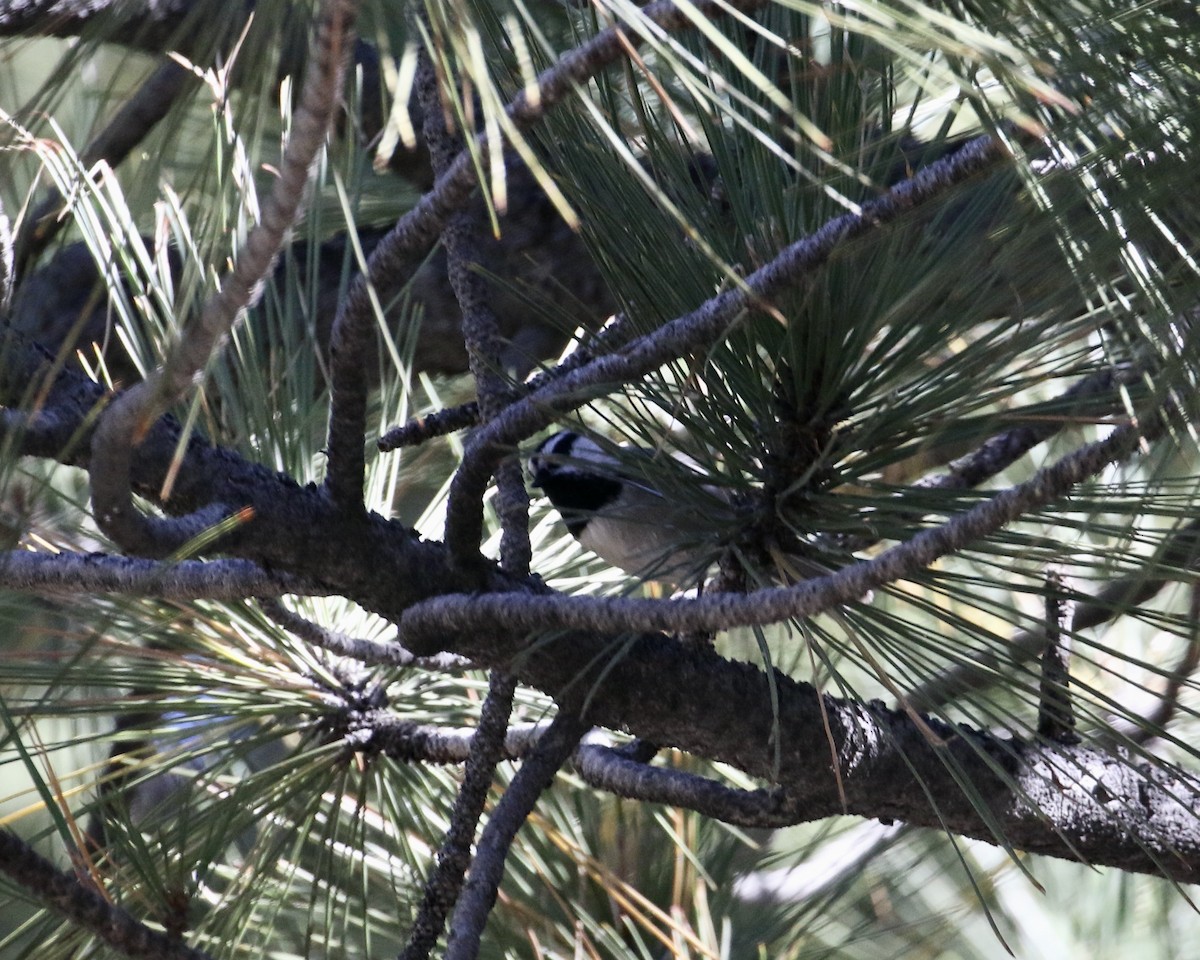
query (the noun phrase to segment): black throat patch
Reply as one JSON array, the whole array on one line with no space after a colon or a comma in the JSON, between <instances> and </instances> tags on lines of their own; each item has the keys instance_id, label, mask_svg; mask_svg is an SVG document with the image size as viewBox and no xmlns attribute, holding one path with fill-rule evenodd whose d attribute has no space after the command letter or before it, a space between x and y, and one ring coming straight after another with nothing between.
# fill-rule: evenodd
<instances>
[{"instance_id":1,"label":"black throat patch","mask_svg":"<svg viewBox=\"0 0 1200 960\"><path fill-rule=\"evenodd\" d=\"M622 488L622 481L576 470L565 471L547 471L537 481L561 516L570 533L578 538L593 514L610 504L619 496Z\"/></svg>"}]
</instances>

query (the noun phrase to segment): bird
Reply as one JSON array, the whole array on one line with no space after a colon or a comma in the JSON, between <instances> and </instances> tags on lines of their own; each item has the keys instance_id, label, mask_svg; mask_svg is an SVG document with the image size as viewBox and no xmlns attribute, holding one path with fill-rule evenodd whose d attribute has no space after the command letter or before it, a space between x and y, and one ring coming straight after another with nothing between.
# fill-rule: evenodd
<instances>
[{"instance_id":1,"label":"bird","mask_svg":"<svg viewBox=\"0 0 1200 960\"><path fill-rule=\"evenodd\" d=\"M720 537L720 520L732 518L730 504L720 491L708 484L695 483L700 501L673 489L670 497L653 484L652 475L662 476L663 454L630 445L607 450L589 437L572 430L561 430L543 441L529 460L532 486L542 490L559 513L568 531L587 549L612 566L636 577L681 586L699 583L715 556L714 542ZM677 465L698 481L703 476L697 464L681 454L674 454L668 467Z\"/></svg>"}]
</instances>

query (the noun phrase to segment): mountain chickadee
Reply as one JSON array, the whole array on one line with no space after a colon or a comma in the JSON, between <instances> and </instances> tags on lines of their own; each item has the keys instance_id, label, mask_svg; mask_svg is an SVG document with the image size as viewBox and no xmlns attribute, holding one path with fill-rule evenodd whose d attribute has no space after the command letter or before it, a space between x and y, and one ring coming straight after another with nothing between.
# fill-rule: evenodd
<instances>
[{"instance_id":1,"label":"mountain chickadee","mask_svg":"<svg viewBox=\"0 0 1200 960\"><path fill-rule=\"evenodd\" d=\"M712 499L711 510L700 507L689 497L685 503L671 500L640 476L635 465L638 457L653 458L655 452L639 448L625 448L631 455L621 461L589 438L565 429L543 441L529 461L533 486L542 489L561 516L567 528L584 547L612 565L639 577L681 585L698 582L715 551L703 549L716 538L705 534L719 532L721 518L732 519L729 502L715 488L706 485L701 488ZM671 459L699 475L699 469L680 454Z\"/></svg>"}]
</instances>

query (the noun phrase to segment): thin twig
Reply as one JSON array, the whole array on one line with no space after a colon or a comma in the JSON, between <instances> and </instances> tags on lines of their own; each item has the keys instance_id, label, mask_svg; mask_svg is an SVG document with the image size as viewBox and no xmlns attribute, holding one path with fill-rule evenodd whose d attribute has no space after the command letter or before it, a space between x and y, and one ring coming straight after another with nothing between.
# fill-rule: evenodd
<instances>
[{"instance_id":1,"label":"thin twig","mask_svg":"<svg viewBox=\"0 0 1200 960\"><path fill-rule=\"evenodd\" d=\"M0 551L0 588L33 594L76 595L82 591L130 596L151 596L169 600L211 599L228 600L289 594L328 595L333 591L288 573L267 570L249 560L229 559L206 561L185 560L173 563L93 553L39 553L26 550Z\"/></svg>"},{"instance_id":2,"label":"thin twig","mask_svg":"<svg viewBox=\"0 0 1200 960\"><path fill-rule=\"evenodd\" d=\"M1066 595L1061 574L1053 570L1046 574L1045 617L1046 642L1042 658L1042 666L1039 689L1038 735L1060 743L1079 743L1079 738L1075 731L1075 716L1070 690L1071 633L1073 625L1075 603Z\"/></svg>"},{"instance_id":3,"label":"thin twig","mask_svg":"<svg viewBox=\"0 0 1200 960\"><path fill-rule=\"evenodd\" d=\"M950 462L947 472L920 479L911 486L916 490L957 491L971 489L994 477L1038 445L1054 436L1077 417L1124 411L1121 389L1143 378L1146 371L1128 363L1117 368L1105 368L1080 379L1054 401L1053 408L1062 410L1060 417L1020 425L990 438L974 451ZM880 541L878 535L827 537L828 545L848 554L863 551ZM908 514L915 523L926 514L917 507ZM1083 400L1101 400L1100 408L1080 406Z\"/></svg>"},{"instance_id":4,"label":"thin twig","mask_svg":"<svg viewBox=\"0 0 1200 960\"><path fill-rule=\"evenodd\" d=\"M1179 708L1179 697L1183 688L1200 665L1200 585L1192 584L1189 611L1191 629L1184 652L1179 661L1171 672L1168 682L1156 708L1148 715L1143 729L1133 739L1137 742L1144 742L1152 737L1155 732L1164 730Z\"/></svg>"},{"instance_id":5,"label":"thin twig","mask_svg":"<svg viewBox=\"0 0 1200 960\"><path fill-rule=\"evenodd\" d=\"M494 904L511 844L539 798L552 782L559 768L566 762L590 726L572 713L560 712L515 776L493 812L481 836L469 878L455 912L445 954L446 960L474 960L477 956L484 926Z\"/></svg>"},{"instance_id":6,"label":"thin twig","mask_svg":"<svg viewBox=\"0 0 1200 960\"><path fill-rule=\"evenodd\" d=\"M425 885L422 903L400 960L426 960L444 929L447 915L457 902L471 858L471 847L504 744L516 688L516 677L502 668L492 671L477 733L473 738L463 781L435 867ZM499 327L490 306L482 278L472 270L472 261L477 258L477 242L470 216L461 211L450 216L442 236L447 248L449 278L460 307L470 370L475 381L481 415L485 421L499 410L511 392L498 367L500 350ZM436 73L427 50L422 50L415 83L424 117L424 130L435 173L445 175L454 155L461 152L461 142L446 129L438 98ZM509 510L502 518L504 541L501 552L501 567L520 576L528 575L530 554L527 526L527 499L518 466L515 481L520 487L522 503L518 511ZM452 558L478 552L478 544L459 544L458 550L446 537ZM513 476L506 471L500 493L512 490Z\"/></svg>"},{"instance_id":7,"label":"thin twig","mask_svg":"<svg viewBox=\"0 0 1200 960\"><path fill-rule=\"evenodd\" d=\"M472 865L471 848L497 764L502 757L516 683L510 674L497 670L491 676L488 695L482 709L478 728L472 740L462 785L456 797L447 832L437 856L437 862L424 887L422 902L400 960L426 960L445 927L446 917L458 901L467 867Z\"/></svg>"},{"instance_id":8,"label":"thin twig","mask_svg":"<svg viewBox=\"0 0 1200 960\"><path fill-rule=\"evenodd\" d=\"M805 811L798 809L794 800L784 790L746 790L729 787L712 779L674 769L652 766L629 749L633 745L614 746L610 737L598 731L591 731L569 760L579 778L592 787L623 798L678 806L737 826L771 828L789 826L806 819ZM476 732L468 728L451 729L406 721L383 709L356 717L354 730L345 734L359 750L377 752L401 763L461 764L468 759ZM506 730L500 753L502 759L514 761L527 760L549 728L548 723L513 724Z\"/></svg>"},{"instance_id":9,"label":"thin twig","mask_svg":"<svg viewBox=\"0 0 1200 960\"><path fill-rule=\"evenodd\" d=\"M437 411L422 417L416 418L390 430L378 440L377 447L382 452L389 452L403 447L418 445L428 440L461 430L476 425L479 421L479 406L474 400L467 403Z\"/></svg>"},{"instance_id":10,"label":"thin twig","mask_svg":"<svg viewBox=\"0 0 1200 960\"><path fill-rule=\"evenodd\" d=\"M1114 580L1093 597L1077 602L1074 618L1075 632L1087 630L1108 622L1151 599L1169 584L1179 580L1178 575L1154 576L1154 572L1161 568L1194 569L1200 548L1200 521L1193 520L1171 534L1156 557L1147 559L1145 568L1134 575ZM1005 646L1002 653L979 652L971 659L931 679L908 693L906 698L926 711L996 682L1002 669L1033 659L1045 648L1045 633L1041 629L1020 631Z\"/></svg>"},{"instance_id":11,"label":"thin twig","mask_svg":"<svg viewBox=\"0 0 1200 960\"><path fill-rule=\"evenodd\" d=\"M313 162L325 141L341 92L345 65L353 43L351 34L356 11L354 0L325 0L319 14L314 45L277 180L263 209L261 221L251 231L220 291L206 303L195 323L189 324L162 366L151 377L122 394L106 411L93 438L90 476L96 520L104 531L128 550L155 556L167 555L221 519L226 507L216 503L192 516L168 520L154 520L140 512L132 500L130 475L133 452L155 420L184 395L244 308L251 303L269 272L288 230L298 217Z\"/></svg>"},{"instance_id":12,"label":"thin twig","mask_svg":"<svg viewBox=\"0 0 1200 960\"><path fill-rule=\"evenodd\" d=\"M1145 377L1145 371L1130 363L1115 369L1109 368L1098 371L1079 380L1056 399L1054 406L1062 411L1061 419L1047 418L1042 421L1020 425L989 439L977 450L952 462L946 473L917 481L915 488L934 490L964 490L976 487L995 476L1039 444L1054 436L1081 415L1124 411L1121 390ZM1081 401L1098 399L1105 401L1101 408L1080 408Z\"/></svg>"},{"instance_id":13,"label":"thin twig","mask_svg":"<svg viewBox=\"0 0 1200 960\"><path fill-rule=\"evenodd\" d=\"M441 672L460 672L478 668L463 658L452 655L442 654L424 658L416 657L397 643L352 637L344 633L321 626L288 609L279 600L258 596L259 607L278 625L302 640L342 657L352 659L367 665L385 664Z\"/></svg>"},{"instance_id":14,"label":"thin twig","mask_svg":"<svg viewBox=\"0 0 1200 960\"><path fill-rule=\"evenodd\" d=\"M0 207L0 316L7 325L12 304L14 286L16 279L16 269L12 225L1 204Z\"/></svg>"},{"instance_id":15,"label":"thin twig","mask_svg":"<svg viewBox=\"0 0 1200 960\"><path fill-rule=\"evenodd\" d=\"M381 754L399 762L446 765L464 763L469 760L473 743L480 728L450 728L407 721L383 709L353 717L353 728L348 725L342 732L357 750ZM548 723L523 723L511 725L505 732L500 749L500 760L521 760L529 754L548 727Z\"/></svg>"},{"instance_id":16,"label":"thin twig","mask_svg":"<svg viewBox=\"0 0 1200 960\"><path fill-rule=\"evenodd\" d=\"M19 887L32 893L77 926L91 933L125 956L137 960L212 960L207 953L188 946L162 932L153 930L76 877L60 870L10 831L0 829L0 871L16 882Z\"/></svg>"},{"instance_id":17,"label":"thin twig","mask_svg":"<svg viewBox=\"0 0 1200 960\"><path fill-rule=\"evenodd\" d=\"M519 594L451 595L426 600L409 609L401 619L400 637L415 652L444 649L447 637L466 630L544 631L561 628L585 629L607 634L632 630L692 632L777 623L784 620L811 617L857 598L888 583L911 576L936 560L1067 494L1073 486L1132 454L1142 441L1155 438L1162 429L1152 416L1140 431L1132 427L1117 427L1108 438L1079 448L1025 482L1003 491L937 527L922 532L874 558L792 586L758 590L745 595L725 594L665 601L651 599L538 596Z\"/></svg>"},{"instance_id":18,"label":"thin twig","mask_svg":"<svg viewBox=\"0 0 1200 960\"><path fill-rule=\"evenodd\" d=\"M803 811L798 810L793 799L783 790L742 790L726 786L714 780L682 771L651 766L631 759L620 750L586 743L576 753L573 763L581 778L591 786L626 798L681 807L737 826L771 828L793 825L804 818Z\"/></svg>"},{"instance_id":19,"label":"thin twig","mask_svg":"<svg viewBox=\"0 0 1200 960\"><path fill-rule=\"evenodd\" d=\"M362 364L372 331L370 285L387 290L387 278L407 276L413 266L438 239L449 215L463 208L479 184L471 150L461 150L430 191L403 217L373 251L364 274L356 278L339 307L331 338L331 413L327 440L328 462L327 487L334 501L349 510L361 505L365 473L365 449L367 384L362 376ZM610 26L562 57L514 98L505 111L517 130L529 128L576 88L626 52L628 42L639 46L648 31L659 33L691 26L693 16L720 16L763 7L768 0L693 0L684 11L671 0L659 0L640 9L640 20ZM477 136L474 150L485 167L491 146L484 131ZM495 464L491 464L479 492L480 497Z\"/></svg>"},{"instance_id":20,"label":"thin twig","mask_svg":"<svg viewBox=\"0 0 1200 960\"><path fill-rule=\"evenodd\" d=\"M1178 661L1168 674L1165 687L1152 709L1141 718L1118 718L1110 724L1122 741L1141 745L1161 736L1178 711L1180 694L1200 665L1200 584L1193 584L1191 588L1189 609L1190 629L1184 650Z\"/></svg>"},{"instance_id":21,"label":"thin twig","mask_svg":"<svg viewBox=\"0 0 1200 960\"><path fill-rule=\"evenodd\" d=\"M480 260L478 225L468 212L460 210L449 217L442 235L447 254L448 276L462 315L461 327L468 356L469 368L475 383L481 419L484 423L493 418L512 397L513 391L501 368L501 344L499 323L490 305L489 292L483 278L475 268ZM424 119L424 134L436 175L443 176L462 149L462 140L446 128L445 113L440 104L437 75L426 49L421 49L415 86ZM478 557L479 540L460 539L456 534L465 506L451 495L448 503L445 540L453 561L464 562ZM505 524L504 535L516 538L515 548L527 559L515 563L502 552L502 562L509 571L523 575L528 573L528 536L526 527L527 515L515 515L509 510L512 522ZM514 498L513 475L509 470L502 497L510 501ZM518 468L515 478L518 497L528 500ZM476 505L467 504L464 511L469 515ZM523 536L525 541L524 548L519 542Z\"/></svg>"},{"instance_id":22,"label":"thin twig","mask_svg":"<svg viewBox=\"0 0 1200 960\"><path fill-rule=\"evenodd\" d=\"M501 464L496 475L498 491L496 509L501 525L501 536L500 549L502 570L524 577L529 576L532 559L532 546L528 531L529 515L529 496L520 462L513 456Z\"/></svg>"},{"instance_id":23,"label":"thin twig","mask_svg":"<svg viewBox=\"0 0 1200 960\"><path fill-rule=\"evenodd\" d=\"M627 745L614 747L609 736L593 730L575 752L570 761L579 777L590 786L623 798L672 805L743 827L778 828L807 820L807 814L784 789L746 790L729 787L709 778L669 768L652 766ZM382 709L355 715L346 729L339 731L357 751L382 754L400 763L456 764L469 760L477 731L464 728L449 729L405 720ZM512 724L505 732L499 752L500 760L523 760L529 757L549 728L547 723Z\"/></svg>"},{"instance_id":24,"label":"thin twig","mask_svg":"<svg viewBox=\"0 0 1200 960\"><path fill-rule=\"evenodd\" d=\"M530 381L516 389L522 395L535 391L577 369L596 358L613 352L625 346L638 332L625 314L619 314L555 366L541 372ZM479 423L479 408L475 400L467 403L413 419L388 431L376 444L380 452L387 452L407 446L419 445L427 440L474 426Z\"/></svg>"},{"instance_id":25,"label":"thin twig","mask_svg":"<svg viewBox=\"0 0 1200 960\"><path fill-rule=\"evenodd\" d=\"M490 419L504 403L511 389L499 368L500 340L499 324L489 302L487 287L477 269L480 259L474 219L469 212L460 210L450 215L442 232L442 240L447 252L447 274L462 314L462 331L468 355L470 372L475 383L482 418ZM463 149L461 136L447 129L438 89L438 79L427 48L421 47L414 86L424 119L423 131L435 173L440 177L447 173L454 159Z\"/></svg>"}]
</instances>

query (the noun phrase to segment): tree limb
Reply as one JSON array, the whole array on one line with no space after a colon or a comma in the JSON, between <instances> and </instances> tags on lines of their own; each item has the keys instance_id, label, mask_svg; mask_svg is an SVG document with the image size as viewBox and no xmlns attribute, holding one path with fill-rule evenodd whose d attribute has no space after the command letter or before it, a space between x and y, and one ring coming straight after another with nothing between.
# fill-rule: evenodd
<instances>
[{"instance_id":1,"label":"tree limb","mask_svg":"<svg viewBox=\"0 0 1200 960\"><path fill-rule=\"evenodd\" d=\"M1135 764L1123 751L1107 752L1080 746L1035 743L956 726L883 706L820 695L811 687L776 672L773 681L752 664L729 662L710 650L649 636L625 645L615 660L612 641L572 632L547 649L527 650L523 640L488 635L486 642L463 635L456 652L478 658L520 656L522 681L557 695L560 704L587 701L589 721L732 765L781 789L797 823L843 814L902 821L1056 857L1192 881L1200 874L1200 791L1192 777L1159 764ZM687 690L687 697L670 696L660 678L672 677L671 687ZM832 742L841 779L835 777L829 754ZM762 706L777 696L777 715ZM965 781L974 785L970 797L961 788ZM778 739L783 747L777 756L772 744Z\"/></svg>"},{"instance_id":2,"label":"tree limb","mask_svg":"<svg viewBox=\"0 0 1200 960\"><path fill-rule=\"evenodd\" d=\"M151 596L169 600L209 599L229 600L260 596L289 594L326 595L330 592L316 584L285 572L265 570L251 561L236 559L204 561L186 560L173 563L92 553L37 553L26 550L0 551L0 589L51 595L76 595L81 591L118 594L126 596Z\"/></svg>"},{"instance_id":3,"label":"tree limb","mask_svg":"<svg viewBox=\"0 0 1200 960\"><path fill-rule=\"evenodd\" d=\"M843 811L831 773L824 720L813 690L778 674L771 680L753 665L728 662L714 653L649 635L629 644L615 657L614 641L605 636L575 632L531 647L523 635L460 629L447 646L483 666L509 666L519 680L568 704L586 695L591 721L732 766L787 789L804 802L806 814L817 817ZM442 545L419 540L401 526L372 516L349 523L319 492L193 438L171 507L189 509L210 496L251 505L255 519L223 542L223 549L318 582L395 622L418 600L466 587L468 582L448 566ZM1105 806L1072 793L1084 805L1076 810L1055 790L1055 819L1044 819L1024 807L1028 786L980 789L981 796L1007 798L1012 810L998 821L1018 848L1187 879L1197 859L1186 853L1196 842L1191 812L1200 808L1184 782L1160 772L1130 767L1128 758L1075 748L1032 747L1004 740L1005 765L1037 780L1056 758L1080 771L1094 770L1105 795L1146 798L1125 806L1133 822L1105 826ZM841 766L853 802L846 811L865 817L884 816L989 839L990 825L962 800L960 782L945 771L945 751L927 751L918 769L930 789L896 793L894 778L911 779L907 756L923 735L905 714L882 724L871 718L883 708L835 702L826 711L849 711L848 729L878 745L890 759L867 769L845 758ZM153 495L170 465L178 442L178 426L166 417L153 427L133 464L138 487ZM103 394L101 388L64 369L52 385L47 404L81 425ZM970 763L955 754L964 776L995 776L996 768L969 749ZM490 590L530 590L538 587L496 571L490 578ZM960 808L950 821L931 805L930 797L948 798ZM34 371L45 355L35 350L14 369ZM689 691L686 699L667 697L663 677ZM761 709L779 695L780 728ZM787 745L777 769L772 742L781 734ZM88 447L75 447L67 461L87 463ZM1183 859L1163 859L1172 843L1186 852ZM39 449L23 452L55 457L59 449ZM1076 826L1085 831L1089 842L1080 846ZM896 776L873 776L881 769Z\"/></svg>"},{"instance_id":4,"label":"tree limb","mask_svg":"<svg viewBox=\"0 0 1200 960\"><path fill-rule=\"evenodd\" d=\"M453 919L445 956L447 960L473 960L477 956L483 930L496 899L507 856L513 840L541 795L550 785L557 771L572 753L589 726L576 715L560 712L522 765L490 817L481 837L469 877Z\"/></svg>"},{"instance_id":5,"label":"tree limb","mask_svg":"<svg viewBox=\"0 0 1200 960\"><path fill-rule=\"evenodd\" d=\"M515 677L505 671L494 670L491 675L488 694L481 711L479 725L471 741L463 782L456 797L448 829L438 853L433 871L425 883L422 901L400 960L423 960L430 954L442 932L447 917L458 901L467 869L472 863L471 848L497 764L502 759L516 685Z\"/></svg>"},{"instance_id":6,"label":"tree limb","mask_svg":"<svg viewBox=\"0 0 1200 960\"><path fill-rule=\"evenodd\" d=\"M76 877L60 870L8 830L0 828L0 871L82 929L86 930L125 956L137 960L212 960L207 953L188 946L164 933L152 929Z\"/></svg>"},{"instance_id":7,"label":"tree limb","mask_svg":"<svg viewBox=\"0 0 1200 960\"><path fill-rule=\"evenodd\" d=\"M1079 748L1027 745L1015 740L987 741L989 753L980 756L971 745L984 735L955 731L955 776L946 769L947 749L931 747L906 714L893 714L881 707L826 700L826 714L837 717L835 743L864 738L880 752L872 764L862 766L853 754L840 753L850 812L865 817L887 817L991 840L990 824L962 799L959 776L984 778L980 793L1008 811L997 822L1016 846L1061 857L1189 880L1200 859L1188 851L1199 845L1193 814L1200 806L1187 781L1159 770L1131 767L1127 757ZM483 666L507 665L521 681L568 704L587 696L590 721L735 767L781 787L800 800L806 818L843 812L830 765L824 718L812 688L778 674L771 680L754 665L726 661L714 652L647 635L618 649L609 637L575 632L531 647L524 636L465 629L454 636L453 651ZM400 526L374 517L350 524L318 492L196 439L187 448L187 466L176 494L182 509L206 496L241 497L253 504L256 519L230 537L224 547L305 577L319 578L324 587L396 621L413 602L467 584L446 565L442 546L418 540ZM1052 819L1036 813L1027 780L997 785L995 753L1007 758L999 767L1036 782L1064 763L1076 781L1088 775L1104 797L1125 797L1116 807L1128 816L1116 827L1105 819L1112 804L1094 802L1087 793L1050 791ZM135 478L149 490L156 489L177 445L178 429L167 417L153 429L135 459ZM63 370L49 399L82 421L101 388ZM496 573L490 589L531 589L529 585ZM780 705L778 728L763 707L775 695ZM915 769L929 788L896 789L911 780ZM785 745L776 768L773 742L779 736ZM685 699L667 695L675 685L689 692ZM956 807L955 816L945 820L943 803ZM87 446L75 449L74 458L86 461ZM1172 845L1183 851L1182 859L1165 853ZM908 766L914 748L921 763Z\"/></svg>"}]
</instances>

